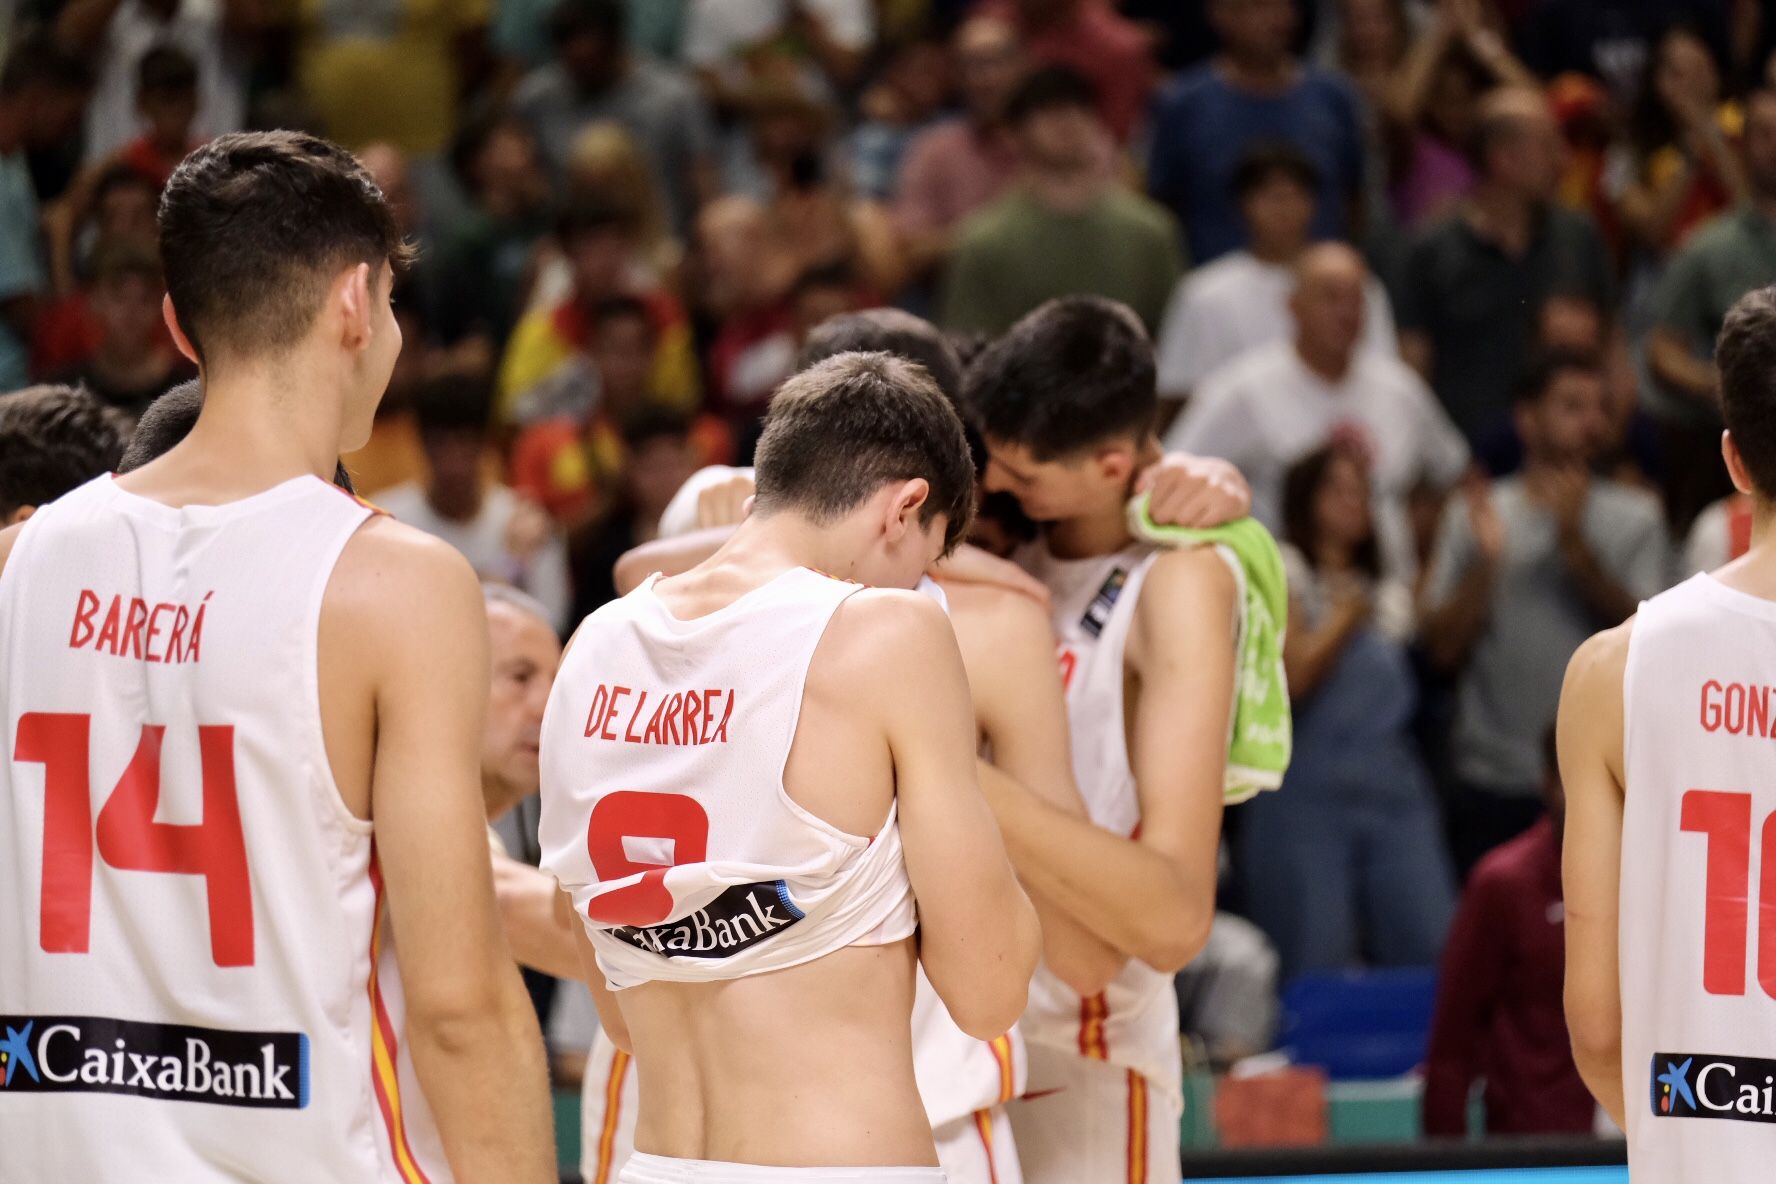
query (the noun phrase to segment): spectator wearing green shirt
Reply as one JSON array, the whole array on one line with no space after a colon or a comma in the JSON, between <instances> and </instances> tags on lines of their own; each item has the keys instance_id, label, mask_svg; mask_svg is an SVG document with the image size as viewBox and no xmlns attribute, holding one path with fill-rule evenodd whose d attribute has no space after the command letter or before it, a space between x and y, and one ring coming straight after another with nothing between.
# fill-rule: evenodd
<instances>
[{"instance_id":1,"label":"spectator wearing green shirt","mask_svg":"<svg viewBox=\"0 0 1776 1184\"><path fill-rule=\"evenodd\" d=\"M1039 69L1016 90L1007 108L1007 122L1019 159L1019 177L1011 191L964 223L944 283L940 320L950 330L998 334L1048 299L1074 294L1097 295L1128 304L1152 331L1157 327L1182 268L1178 228L1168 210L1119 184L1114 167L1114 140L1098 113L1093 86L1081 76L1063 67Z\"/></svg>"},{"instance_id":2,"label":"spectator wearing green shirt","mask_svg":"<svg viewBox=\"0 0 1776 1184\"><path fill-rule=\"evenodd\" d=\"M1733 491L1719 452L1722 426L1713 363L1713 346L1727 310L1747 291L1769 284L1776 275L1776 92L1760 89L1746 100L1743 145L1750 196L1745 204L1698 229L1668 265L1655 298L1655 323L1647 338L1647 359L1653 379L1652 408L1660 422L1666 455L1667 499L1674 525L1684 527L1709 503Z\"/></svg>"}]
</instances>

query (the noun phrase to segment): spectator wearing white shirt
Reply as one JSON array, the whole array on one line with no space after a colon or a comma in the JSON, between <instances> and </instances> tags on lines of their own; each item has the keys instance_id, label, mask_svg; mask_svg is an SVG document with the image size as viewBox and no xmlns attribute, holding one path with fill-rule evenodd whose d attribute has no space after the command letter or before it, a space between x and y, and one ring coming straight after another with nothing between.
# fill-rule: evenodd
<instances>
[{"instance_id":1,"label":"spectator wearing white shirt","mask_svg":"<svg viewBox=\"0 0 1776 1184\"><path fill-rule=\"evenodd\" d=\"M1241 353L1288 336L1291 326L1288 313L1296 265L1307 250L1320 180L1318 170L1306 156L1288 144L1258 146L1244 156L1234 174L1233 187L1248 234L1249 249L1232 251L1189 273L1177 285L1156 344L1159 389L1164 400L1184 400L1210 374ZM1363 293L1366 309L1362 347L1396 355L1398 351L1391 308L1382 285L1373 276L1366 278Z\"/></svg>"},{"instance_id":2,"label":"spectator wearing white shirt","mask_svg":"<svg viewBox=\"0 0 1776 1184\"><path fill-rule=\"evenodd\" d=\"M1308 249L1297 265L1293 290L1287 304L1293 336L1248 350L1205 378L1185 415L1166 437L1167 447L1222 457L1237 465L1252 487L1253 515L1280 534L1285 473L1295 462L1336 439L1358 442L1370 458L1376 520L1387 575L1410 582L1417 567L1406 510L1407 497L1420 483L1446 489L1460 477L1470 460L1467 445L1421 378L1394 353L1363 348L1369 271L1358 253L1344 244L1326 243Z\"/></svg>"},{"instance_id":3,"label":"spectator wearing white shirt","mask_svg":"<svg viewBox=\"0 0 1776 1184\"><path fill-rule=\"evenodd\" d=\"M544 513L509 488L490 479L487 470L491 397L485 383L473 379L446 377L430 380L417 394L415 412L427 469L423 478L394 487L379 495L376 504L398 520L438 538L461 552L483 581L508 584L543 604L553 627L564 626L571 597L565 547Z\"/></svg>"}]
</instances>

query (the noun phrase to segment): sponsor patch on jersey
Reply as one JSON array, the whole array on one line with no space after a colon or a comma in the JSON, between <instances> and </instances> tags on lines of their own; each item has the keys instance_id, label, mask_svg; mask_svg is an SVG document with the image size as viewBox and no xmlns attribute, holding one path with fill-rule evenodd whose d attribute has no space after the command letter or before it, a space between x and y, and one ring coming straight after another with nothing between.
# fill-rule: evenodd
<instances>
[{"instance_id":1,"label":"sponsor patch on jersey","mask_svg":"<svg viewBox=\"0 0 1776 1184\"><path fill-rule=\"evenodd\" d=\"M49 1093L107 1093L255 1108L302 1109L309 1102L309 1043L304 1033L238 1031L87 1016L0 1016L0 1099L10 1092Z\"/></svg>"},{"instance_id":2,"label":"sponsor patch on jersey","mask_svg":"<svg viewBox=\"0 0 1776 1184\"><path fill-rule=\"evenodd\" d=\"M1129 576L1128 570L1117 566L1110 573L1080 619L1080 627L1094 638L1099 637L1107 624Z\"/></svg>"},{"instance_id":3,"label":"sponsor patch on jersey","mask_svg":"<svg viewBox=\"0 0 1776 1184\"><path fill-rule=\"evenodd\" d=\"M731 886L703 908L678 921L646 927L623 926L610 929L611 935L641 950L663 955L716 959L729 957L772 937L802 920L805 914L791 902L784 880Z\"/></svg>"},{"instance_id":4,"label":"sponsor patch on jersey","mask_svg":"<svg viewBox=\"0 0 1776 1184\"><path fill-rule=\"evenodd\" d=\"M1651 1069L1651 1108L1655 1118L1708 1118L1776 1124L1776 1060L1704 1054L1655 1052Z\"/></svg>"}]
</instances>

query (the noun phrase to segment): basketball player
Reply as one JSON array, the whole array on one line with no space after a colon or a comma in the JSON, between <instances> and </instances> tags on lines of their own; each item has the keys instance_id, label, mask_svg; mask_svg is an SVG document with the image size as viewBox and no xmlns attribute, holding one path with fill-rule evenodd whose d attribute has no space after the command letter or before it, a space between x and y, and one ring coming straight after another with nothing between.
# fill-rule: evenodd
<instances>
[{"instance_id":1,"label":"basketball player","mask_svg":"<svg viewBox=\"0 0 1776 1184\"><path fill-rule=\"evenodd\" d=\"M1022 1024L1030 1054L1029 1094L1008 1108L1027 1179L1038 1184L1176 1180L1180 1171L1176 1133L1182 1110L1178 1015L1171 977L1202 948L1212 919L1228 734L1235 674L1236 580L1230 559L1214 548L1161 550L1132 538L1125 509L1136 475L1157 455L1155 370L1150 341L1130 309L1096 297L1053 300L1025 317L974 361L964 400L990 451L984 488L1014 494L1028 517L1046 524L1040 538L1015 557L1051 590L1051 618L1060 641L1075 777L1094 827L1080 827L1015 795L994 803L1009 848L1034 896L1054 903L1130 960L1103 992L1082 994L1047 967L1039 969Z\"/></svg>"},{"instance_id":2,"label":"basketball player","mask_svg":"<svg viewBox=\"0 0 1776 1184\"><path fill-rule=\"evenodd\" d=\"M919 587L948 607L963 659L979 741L993 759L978 766L989 801L1003 794L1039 794L1051 807L1084 821L1084 807L1071 776L1062 694L1046 612L1035 599L990 583L951 583L945 592L926 579ZM927 981L919 979L915 996L913 1037L916 1078L949 1184L1017 1184L1022 1176L1003 1104L1022 1090L1026 1056L1016 1027L990 1041L976 1040L956 1027ZM921 365L948 399L960 397L961 365L947 339L930 323L895 309L877 309L831 317L812 331L799 359L803 368L854 349L882 351ZM593 1046L584 1083L582 1174L590 1184L606 1184L618 1174L633 1142L636 1078L629 1058L600 1033ZM1076 923L1038 900L1046 961L1079 990L1094 994L1120 969L1123 959ZM638 547L619 567L619 589L626 591L640 581L640 572L681 572L708 558L734 531L730 526ZM744 472L746 497L752 494L752 473ZM985 457L969 439L977 464Z\"/></svg>"},{"instance_id":3,"label":"basketball player","mask_svg":"<svg viewBox=\"0 0 1776 1184\"><path fill-rule=\"evenodd\" d=\"M924 372L886 354L845 353L791 378L775 397L758 450L756 512L712 558L683 575L653 580L595 613L580 627L557 682L543 731L543 861L571 896L597 955L594 991L606 1032L642 1066L636 1146L622 1181L943 1180L914 1079L909 1026L917 962L962 1030L985 1040L1005 1032L1022 1008L1039 941L1036 917L1013 875L975 778L967 684L949 625L933 602L905 590L967 530L974 480L960 421Z\"/></svg>"},{"instance_id":4,"label":"basketball player","mask_svg":"<svg viewBox=\"0 0 1776 1184\"><path fill-rule=\"evenodd\" d=\"M1630 1179L1637 1184L1741 1184L1768 1179L1776 1146L1776 1001L1776 756L1772 756L1770 686L1776 674L1776 543L1769 530L1776 497L1776 287L1743 295L1725 317L1715 354L1724 421L1722 452L1733 484L1753 502L1753 543L1748 553L1712 574L1700 574L1642 604L1636 617L1585 642L1569 665L1558 717L1559 760L1567 797L1563 868L1566 938L1566 1012L1577 1066L1596 1099L1627 1132Z\"/></svg>"},{"instance_id":5,"label":"basketball player","mask_svg":"<svg viewBox=\"0 0 1776 1184\"><path fill-rule=\"evenodd\" d=\"M114 467L123 448L124 420L85 390L58 385L42 385L0 395L0 527L24 522L41 506Z\"/></svg>"},{"instance_id":6,"label":"basketball player","mask_svg":"<svg viewBox=\"0 0 1776 1184\"><path fill-rule=\"evenodd\" d=\"M121 476L162 455L190 434L201 412L204 399L201 380L192 379L173 387L150 403L141 416L114 470ZM353 482L342 460L336 463L332 480L335 485L349 493L354 492Z\"/></svg>"},{"instance_id":7,"label":"basketball player","mask_svg":"<svg viewBox=\"0 0 1776 1184\"><path fill-rule=\"evenodd\" d=\"M554 1178L543 1055L534 1016L498 931L475 768L488 665L481 595L468 565L442 545L372 512L325 481L341 452L362 446L400 344L388 292L404 250L384 199L349 153L306 134L224 135L190 155L168 183L159 213L169 326L181 350L200 366L207 398L192 433L164 456L123 477L93 480L0 536L0 927L6 1175L22 1180L335 1181L546 1181Z\"/></svg>"}]
</instances>

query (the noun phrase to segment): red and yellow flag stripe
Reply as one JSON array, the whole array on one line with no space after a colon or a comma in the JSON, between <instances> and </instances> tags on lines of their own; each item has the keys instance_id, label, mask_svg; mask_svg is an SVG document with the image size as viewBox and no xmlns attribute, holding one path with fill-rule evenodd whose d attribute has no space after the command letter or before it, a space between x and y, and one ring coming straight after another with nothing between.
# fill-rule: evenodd
<instances>
[{"instance_id":1,"label":"red and yellow flag stripe","mask_svg":"<svg viewBox=\"0 0 1776 1184\"><path fill-rule=\"evenodd\" d=\"M998 1067L1000 1078L1000 1090L995 1104L1004 1104L1014 1098L1015 1084L1015 1070L1014 1051L1010 1037L1007 1033L988 1042Z\"/></svg>"},{"instance_id":2,"label":"red and yellow flag stripe","mask_svg":"<svg viewBox=\"0 0 1776 1184\"><path fill-rule=\"evenodd\" d=\"M1105 1026L1108 1016L1107 994L1101 992L1093 996L1082 998L1081 1002L1078 1046L1081 1055L1094 1060L1108 1060L1105 1033Z\"/></svg>"},{"instance_id":3,"label":"red and yellow flag stripe","mask_svg":"<svg viewBox=\"0 0 1776 1184\"><path fill-rule=\"evenodd\" d=\"M974 1112L973 1117L977 1132L982 1142L987 1168L988 1184L998 1184L994 1151L992 1114L990 1110L982 1109Z\"/></svg>"},{"instance_id":4,"label":"red and yellow flag stripe","mask_svg":"<svg viewBox=\"0 0 1776 1184\"><path fill-rule=\"evenodd\" d=\"M379 971L384 915L384 900L382 879L373 849L369 869L375 897L374 915L370 949L369 993L372 1010L372 1076L376 1098L389 1136L392 1154L403 1184L431 1184L413 1155L404 1126L398 1074L398 1042L380 990Z\"/></svg>"},{"instance_id":5,"label":"red and yellow flag stripe","mask_svg":"<svg viewBox=\"0 0 1776 1184\"><path fill-rule=\"evenodd\" d=\"M620 1049L616 1049L606 1084L604 1114L599 1137L597 1157L592 1178L589 1184L612 1184L611 1173L616 1135L619 1128L623 1086L632 1055Z\"/></svg>"},{"instance_id":6,"label":"red and yellow flag stripe","mask_svg":"<svg viewBox=\"0 0 1776 1184\"><path fill-rule=\"evenodd\" d=\"M1146 1184L1148 1177L1148 1099L1145 1079L1137 1072L1128 1070L1128 1184Z\"/></svg>"}]
</instances>

